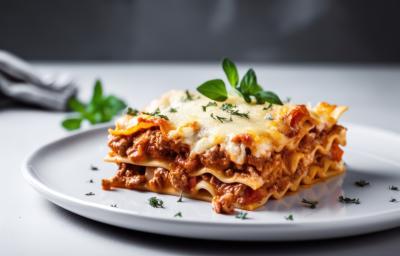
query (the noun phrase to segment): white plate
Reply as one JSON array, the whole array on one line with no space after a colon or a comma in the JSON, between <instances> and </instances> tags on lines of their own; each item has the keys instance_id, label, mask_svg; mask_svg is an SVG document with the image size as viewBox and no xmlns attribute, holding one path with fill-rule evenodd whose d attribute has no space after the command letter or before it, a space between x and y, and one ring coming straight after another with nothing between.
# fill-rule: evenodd
<instances>
[{"instance_id":1,"label":"white plate","mask_svg":"<svg viewBox=\"0 0 400 256\"><path fill-rule=\"evenodd\" d=\"M141 192L122 189L114 191L102 191L100 179L113 176L116 171L116 166L102 161L107 151L107 127L101 127L71 135L42 147L31 155L23 165L23 174L32 186L50 201L74 213L102 222L126 228L169 235L208 239L235 240L299 240L338 237L372 232L400 226L400 203L388 202L393 198L400 200L400 192L389 190L389 185L400 186L400 136L389 132L357 125L347 125L349 129L348 134L348 145L345 150L345 160L349 168L345 175L338 176L280 200L269 201L266 206L256 211L248 213L248 219L238 219L234 216L220 215L213 212L210 203L186 199L179 204L176 197L148 192ZM361 205L338 203L338 196L342 195L360 198ZM156 196L164 200L165 208L152 208L148 203L148 198ZM302 198L320 201L316 209L305 208L300 202ZM364 179L370 182L370 186L361 188L354 185L355 180ZM295 220L289 221L284 218L291 213ZM99 167L98 171L90 170L90 164ZM182 212L182 218L173 216L178 212ZM94 192L94 196L85 196L89 192ZM95 183L89 183L91 178ZM115 204L118 208L110 207Z\"/></svg>"}]
</instances>

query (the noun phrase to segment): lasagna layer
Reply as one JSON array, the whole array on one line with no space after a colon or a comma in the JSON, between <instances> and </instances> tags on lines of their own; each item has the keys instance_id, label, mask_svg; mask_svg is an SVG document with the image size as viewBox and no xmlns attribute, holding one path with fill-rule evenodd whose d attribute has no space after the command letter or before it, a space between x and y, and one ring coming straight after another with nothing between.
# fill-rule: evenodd
<instances>
[{"instance_id":1,"label":"lasagna layer","mask_svg":"<svg viewBox=\"0 0 400 256\"><path fill-rule=\"evenodd\" d=\"M150 106L147 111L136 116L126 115L117 121L115 129L111 130L108 143L110 150L105 161L114 162L120 167L118 173L112 178L103 180L103 188L107 190L115 187L150 191L169 194L180 195L212 202L215 211L222 213L230 213L236 208L253 210L265 204L269 198L279 199L289 192L297 191L301 185L309 185L345 171L342 159L343 152L340 147L346 145L346 128L336 124L338 118L347 108L321 103L313 109L304 105L263 106L248 104L234 97L228 98L229 110L221 103L211 103L199 95L194 95L190 101L184 98L185 92L171 92ZM217 120L215 116L231 113L230 119ZM232 115L232 110L246 115L240 116Z\"/></svg>"}]
</instances>

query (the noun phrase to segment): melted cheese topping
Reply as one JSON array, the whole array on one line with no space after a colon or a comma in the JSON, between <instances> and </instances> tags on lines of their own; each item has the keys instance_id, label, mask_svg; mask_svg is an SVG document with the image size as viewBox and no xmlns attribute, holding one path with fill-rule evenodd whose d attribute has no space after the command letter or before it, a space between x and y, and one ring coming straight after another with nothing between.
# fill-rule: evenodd
<instances>
[{"instance_id":1,"label":"melted cheese topping","mask_svg":"<svg viewBox=\"0 0 400 256\"><path fill-rule=\"evenodd\" d=\"M161 114L168 117L168 128L163 127L167 137L172 140L178 140L190 146L192 154L201 153L218 144L227 151L232 161L240 165L244 162L246 154L246 146L242 143L232 139L239 135L249 135L252 140L250 149L253 155L258 156L268 154L273 151L279 151L286 145L291 143L291 139L287 137L278 129L284 118L296 105L292 104L276 105L269 107L268 102L264 105L248 104L240 97L231 95L224 103L216 102L217 106L208 106L205 112L202 107L213 101L197 93L191 93L193 100L188 100L184 91L170 91L157 100L152 102L144 111L153 112L158 108ZM117 120L115 129L110 134L131 134L140 129L146 129L160 124L151 120L160 118L142 114L136 117L126 115ZM342 106L336 106L325 103L320 103L313 109L307 107L311 117L319 127L331 127L347 108ZM234 110L248 114L249 118L232 115L220 107L225 103L236 105ZM176 109L176 112L171 112L171 109ZM218 118L224 118L220 122ZM143 122L143 120L149 120L149 122Z\"/></svg>"}]
</instances>

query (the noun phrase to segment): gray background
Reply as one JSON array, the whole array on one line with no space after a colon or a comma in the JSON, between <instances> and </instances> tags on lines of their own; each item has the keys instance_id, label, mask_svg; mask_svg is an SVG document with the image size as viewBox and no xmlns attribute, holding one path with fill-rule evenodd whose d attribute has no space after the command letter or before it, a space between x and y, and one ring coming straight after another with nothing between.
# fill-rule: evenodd
<instances>
[{"instance_id":1,"label":"gray background","mask_svg":"<svg viewBox=\"0 0 400 256\"><path fill-rule=\"evenodd\" d=\"M399 1L353 0L272 0L265 1L217 0L86 0L79 1L61 0L56 1L50 0L24 1L20 0L2 0L0 4L0 48L11 51L29 60L64 60L73 61L90 60L99 61L217 61L223 56L228 56L238 61L259 62L282 62L393 63L400 62Z\"/></svg>"}]
</instances>

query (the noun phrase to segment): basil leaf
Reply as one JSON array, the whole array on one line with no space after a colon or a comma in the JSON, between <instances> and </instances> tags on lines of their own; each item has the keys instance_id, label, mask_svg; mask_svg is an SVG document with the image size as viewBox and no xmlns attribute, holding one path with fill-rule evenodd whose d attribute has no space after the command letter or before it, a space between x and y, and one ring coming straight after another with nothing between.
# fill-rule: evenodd
<instances>
[{"instance_id":1,"label":"basil leaf","mask_svg":"<svg viewBox=\"0 0 400 256\"><path fill-rule=\"evenodd\" d=\"M283 105L283 104L279 97L274 93L270 91L259 91L254 95L256 98L258 104L263 104L266 102L273 104L279 105Z\"/></svg>"},{"instance_id":2,"label":"basil leaf","mask_svg":"<svg viewBox=\"0 0 400 256\"><path fill-rule=\"evenodd\" d=\"M223 69L226 75L231 86L234 88L238 85L239 77L236 65L229 59L228 58L224 58L222 63Z\"/></svg>"},{"instance_id":3,"label":"basil leaf","mask_svg":"<svg viewBox=\"0 0 400 256\"><path fill-rule=\"evenodd\" d=\"M96 80L91 101L90 103L95 105L101 103L101 102L103 95L102 82L100 80Z\"/></svg>"},{"instance_id":4,"label":"basil leaf","mask_svg":"<svg viewBox=\"0 0 400 256\"><path fill-rule=\"evenodd\" d=\"M123 101L112 95L111 95L102 99L102 100L99 105L98 103L96 106L93 113L94 123L102 123L110 121L113 117L126 107L126 105Z\"/></svg>"},{"instance_id":5,"label":"basil leaf","mask_svg":"<svg viewBox=\"0 0 400 256\"><path fill-rule=\"evenodd\" d=\"M70 109L76 111L74 112L84 113L86 108L85 104L84 104L74 97L69 99L67 104Z\"/></svg>"},{"instance_id":6,"label":"basil leaf","mask_svg":"<svg viewBox=\"0 0 400 256\"><path fill-rule=\"evenodd\" d=\"M216 101L224 101L228 98L227 91L225 85L225 83L220 79L213 79L215 80L210 80L197 87L197 91L209 98Z\"/></svg>"},{"instance_id":7,"label":"basil leaf","mask_svg":"<svg viewBox=\"0 0 400 256\"><path fill-rule=\"evenodd\" d=\"M111 120L112 118L117 112L116 112L111 108L104 108L102 112L100 113L102 114L101 117L101 122L107 122Z\"/></svg>"},{"instance_id":8,"label":"basil leaf","mask_svg":"<svg viewBox=\"0 0 400 256\"><path fill-rule=\"evenodd\" d=\"M75 111L79 113L78 118L76 117L67 119L62 122L63 127L68 130L72 130L80 128L82 120L86 120L90 122L90 124L104 123L109 121L122 110L126 108L125 102L115 96L111 95L107 96L103 95L103 90L101 81L97 80L94 85L92 97L89 103L85 104L81 102L77 99L73 98L68 101L68 107Z\"/></svg>"},{"instance_id":9,"label":"basil leaf","mask_svg":"<svg viewBox=\"0 0 400 256\"><path fill-rule=\"evenodd\" d=\"M255 97L257 104L264 104L266 101L272 104L283 105L283 104L279 97L274 93L270 91L264 91L262 87L258 84L256 75L253 69L249 69L240 81L237 68L233 61L225 57L222 62L222 66L228 80L232 88L232 91L236 93L240 97L241 97L248 103L252 103L252 101ZM227 99L227 94L225 85L222 80L217 79L215 80L211 80L203 84L197 88L198 91L207 97L216 101L223 101ZM238 86L239 80L240 84Z\"/></svg>"},{"instance_id":10,"label":"basil leaf","mask_svg":"<svg viewBox=\"0 0 400 256\"><path fill-rule=\"evenodd\" d=\"M254 95L259 92L262 91L263 91L262 85L261 87L259 84L256 84L254 85L250 88L250 92L253 96Z\"/></svg>"},{"instance_id":11,"label":"basil leaf","mask_svg":"<svg viewBox=\"0 0 400 256\"><path fill-rule=\"evenodd\" d=\"M233 88L234 93L235 93L240 97L244 98L243 94L241 93L239 89Z\"/></svg>"},{"instance_id":12,"label":"basil leaf","mask_svg":"<svg viewBox=\"0 0 400 256\"><path fill-rule=\"evenodd\" d=\"M87 115L87 118L90 123L93 124L101 123L103 118L102 116L103 116L100 110L99 110L95 112L94 112L89 115Z\"/></svg>"},{"instance_id":13,"label":"basil leaf","mask_svg":"<svg viewBox=\"0 0 400 256\"><path fill-rule=\"evenodd\" d=\"M81 126L82 118L68 118L70 119L66 119L62 122L62 126L66 129L72 131L70 130L75 130L80 128Z\"/></svg>"},{"instance_id":14,"label":"basil leaf","mask_svg":"<svg viewBox=\"0 0 400 256\"><path fill-rule=\"evenodd\" d=\"M242 96L247 103L251 103L251 99L249 95L247 94L242 94Z\"/></svg>"},{"instance_id":15,"label":"basil leaf","mask_svg":"<svg viewBox=\"0 0 400 256\"><path fill-rule=\"evenodd\" d=\"M239 88L242 94L247 95L252 95L262 90L261 86L259 86L257 82L257 78L255 73L253 69L249 69L246 73L244 77L242 79L240 84L240 88Z\"/></svg>"}]
</instances>

